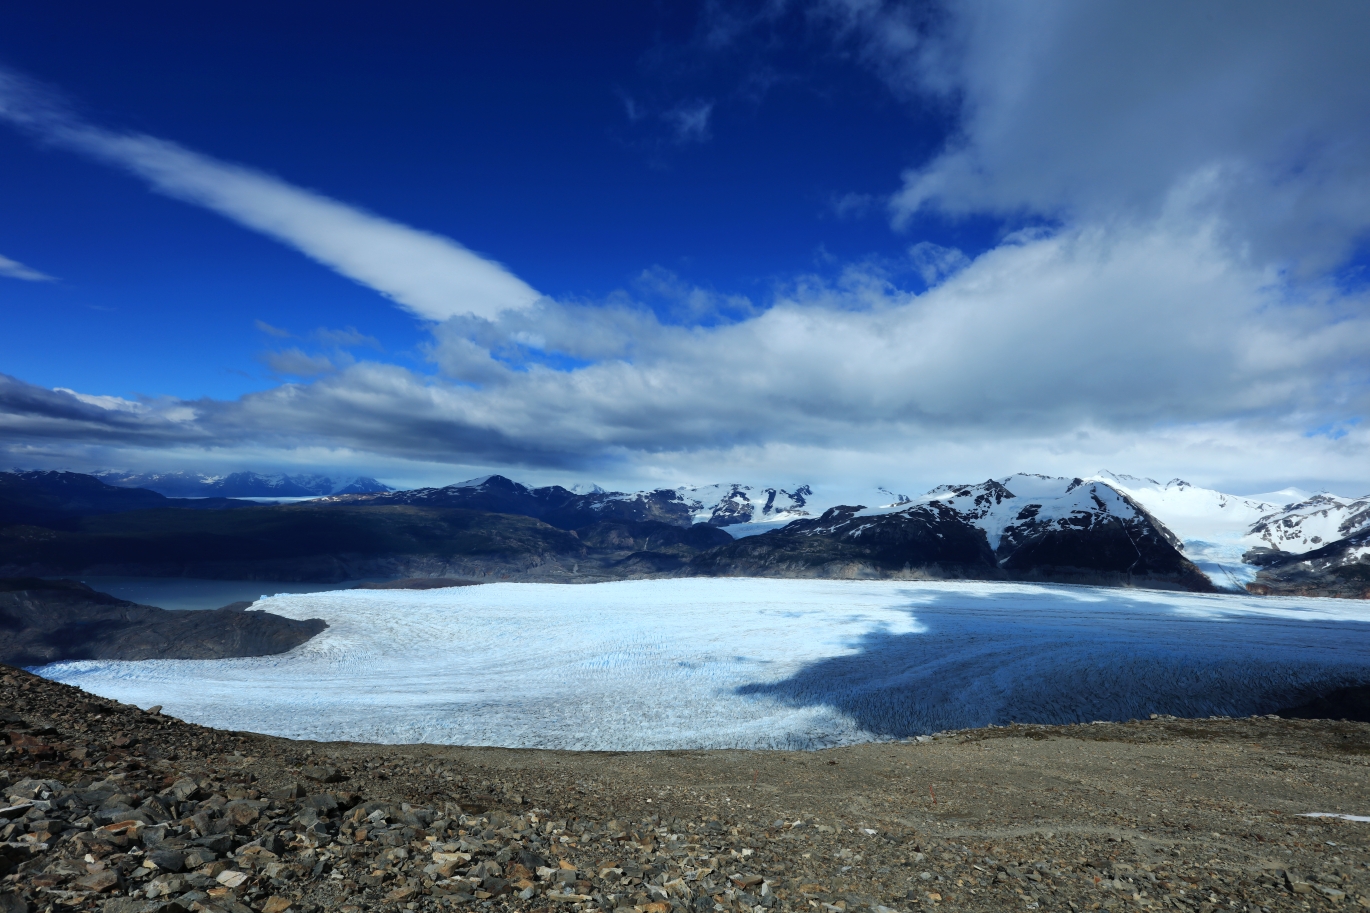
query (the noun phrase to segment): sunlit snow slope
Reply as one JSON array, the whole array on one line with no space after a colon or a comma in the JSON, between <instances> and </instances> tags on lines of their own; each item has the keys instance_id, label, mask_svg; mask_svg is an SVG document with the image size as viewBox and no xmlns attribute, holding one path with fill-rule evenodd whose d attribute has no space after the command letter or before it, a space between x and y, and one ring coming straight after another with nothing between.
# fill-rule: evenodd
<instances>
[{"instance_id":1,"label":"sunlit snow slope","mask_svg":"<svg viewBox=\"0 0 1370 913\"><path fill-rule=\"evenodd\" d=\"M1244 498L1194 486L1178 478L1162 484L1154 480L1102 471L1091 478L1108 484L1140 504L1181 540L1185 555L1209 576L1216 586L1240 589L1254 578L1257 568L1242 561L1242 555L1256 544L1251 534L1252 527L1280 509L1280 505L1253 498Z\"/></svg>"},{"instance_id":2,"label":"sunlit snow slope","mask_svg":"<svg viewBox=\"0 0 1370 913\"><path fill-rule=\"evenodd\" d=\"M1166 483L1103 471L1090 478L1102 481L1133 498L1182 540L1186 556L1203 570L1217 586L1240 587L1253 579L1258 568L1241 560L1242 555L1254 547L1276 548L1299 555L1355 533L1370 525L1370 498L1345 498L1325 493L1297 498L1289 503L1264 500L1265 496L1241 497L1197 487L1177 478ZM1295 496L1303 493L1291 490L1279 493Z\"/></svg>"},{"instance_id":3,"label":"sunlit snow slope","mask_svg":"<svg viewBox=\"0 0 1370 913\"><path fill-rule=\"evenodd\" d=\"M352 591L270 597L257 606L294 618L324 617L331 627L312 641L283 656L217 661L80 662L45 666L41 674L94 692L213 726L305 738L619 750L701 747L815 747L992 723L1124 719L1156 712L1193 716L1269 712L1330 688L1370 680L1370 607L1342 602L1023 585L728 579L685 579L585 585L502 584L434 591Z\"/></svg>"}]
</instances>

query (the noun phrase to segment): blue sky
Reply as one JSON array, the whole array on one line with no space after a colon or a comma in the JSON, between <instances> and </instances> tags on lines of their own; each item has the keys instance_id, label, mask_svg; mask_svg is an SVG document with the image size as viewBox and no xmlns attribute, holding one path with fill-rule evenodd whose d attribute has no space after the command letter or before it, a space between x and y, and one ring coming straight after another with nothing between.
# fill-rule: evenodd
<instances>
[{"instance_id":1,"label":"blue sky","mask_svg":"<svg viewBox=\"0 0 1370 913\"><path fill-rule=\"evenodd\" d=\"M753 4L509 4L448 10L432 4L36 5L0 10L0 300L10 341L1 353L0 440L11 464L29 466L356 471L411 485L495 470L536 481L677 484L731 479L905 488L1020 470L1080 474L1104 467L1254 491L1291 484L1368 487L1366 241L1370 218L1370 75L1357 41L1370 20L1363 4L1330 2L1312 13L1275 4L1004 4L767 1Z\"/></svg>"},{"instance_id":2,"label":"blue sky","mask_svg":"<svg viewBox=\"0 0 1370 913\"><path fill-rule=\"evenodd\" d=\"M283 15L276 4L237 6L231 14L177 4L141 4L135 16L100 4L7 8L0 32L0 61L64 93L93 122L160 136L444 236L489 254L548 296L596 299L628 287L660 308L643 271L672 272L680 282L763 299L774 283L805 272L833 275L854 258L901 258L911 235L893 232L873 201L896 190L901 166L936 149L948 119L898 99L811 24L789 17L737 48L707 49L703 8L620 2L582 11L551 3L444 10L433 4L398 4L379 17L373 5L299 4ZM129 177L10 132L0 137L0 173L10 218L0 230L0 251L62 281L4 289L25 334L49 334L60 311L66 345L9 353L6 369L32 382L112 395L234 396L275 383L254 358L264 343L255 320L302 334L318 327L364 326L397 361L425 335L410 319L380 305L374 294L220 218L153 194ZM982 247L991 240L983 225L943 224L921 228L944 243ZM109 346L118 345L137 365L110 371Z\"/></svg>"}]
</instances>

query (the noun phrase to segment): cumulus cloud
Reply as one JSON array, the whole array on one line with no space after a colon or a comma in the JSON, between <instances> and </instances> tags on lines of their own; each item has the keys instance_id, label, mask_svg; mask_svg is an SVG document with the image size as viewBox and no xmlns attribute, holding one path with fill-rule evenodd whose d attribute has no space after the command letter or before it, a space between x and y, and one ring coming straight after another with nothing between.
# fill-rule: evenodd
<instances>
[{"instance_id":1,"label":"cumulus cloud","mask_svg":"<svg viewBox=\"0 0 1370 913\"><path fill-rule=\"evenodd\" d=\"M1154 472L1156 441L1170 439L1197 453L1203 445L1253 474L1277 445L1297 453L1354 451L1367 435L1354 425L1346 438L1311 440L1306 432L1370 409L1370 317L1331 293L1291 304L1269 272L1238 260L1210 233L1184 235L1155 226L1148 229L1080 230L1014 238L920 295L905 292L877 277L847 284L797 283L761 314L709 327L666 324L641 305L541 305L492 321L466 317L439 325L430 354L446 376L426 377L396 366L360 362L306 384L290 384L232 401L148 403L135 416L9 381L16 394L5 400L4 426L11 437L90 433L93 421L121 440L138 428L154 445L169 434L161 410L193 411L195 419L175 424L183 438L236 446L328 446L418 460L561 469L618 464L620 472L642 472L653 464L683 467L693 455L762 453L788 447L822 465L836 454L860 454L867 468L958 452L998 452L1002 471L1049 467L1017 465L1029 452L1080 473L1119 463L1105 455L1135 450L1150 462L1120 468ZM570 370L538 361L550 352L584 361ZM918 480L927 467L908 464L903 478Z\"/></svg>"},{"instance_id":2,"label":"cumulus cloud","mask_svg":"<svg viewBox=\"0 0 1370 913\"><path fill-rule=\"evenodd\" d=\"M1308 274L1337 265L1363 241L1370 226L1370 59L1362 38L1370 31L1370 5L1334 1L1307 8L1267 0L1238 4L1195 4L1172 0L1142 4L1123 2L950 2L929 13L928 8L869 0L826 0L821 5L893 87L907 96L939 99L959 113L959 126L939 156L909 168L892 203L895 220L904 221L921 211L1042 215L1070 220L1149 219L1167 211L1221 217L1223 226L1258 259L1292 264Z\"/></svg>"},{"instance_id":3,"label":"cumulus cloud","mask_svg":"<svg viewBox=\"0 0 1370 913\"><path fill-rule=\"evenodd\" d=\"M477 254L448 238L397 223L248 167L221 161L159 138L105 129L83 121L32 83L15 74L0 70L0 118L46 141L115 166L141 177L157 192L204 207L292 247L341 274L384 295L419 317L436 321L464 313L492 317L504 311L529 307L540 294L498 263Z\"/></svg>"},{"instance_id":4,"label":"cumulus cloud","mask_svg":"<svg viewBox=\"0 0 1370 913\"><path fill-rule=\"evenodd\" d=\"M27 281L52 281L53 277L49 276L6 257L0 255L0 276Z\"/></svg>"},{"instance_id":5,"label":"cumulus cloud","mask_svg":"<svg viewBox=\"0 0 1370 913\"><path fill-rule=\"evenodd\" d=\"M917 244L910 248L909 255L918 273L925 283L930 286L964 268L970 263L969 258L959 249L946 247L925 241Z\"/></svg>"}]
</instances>

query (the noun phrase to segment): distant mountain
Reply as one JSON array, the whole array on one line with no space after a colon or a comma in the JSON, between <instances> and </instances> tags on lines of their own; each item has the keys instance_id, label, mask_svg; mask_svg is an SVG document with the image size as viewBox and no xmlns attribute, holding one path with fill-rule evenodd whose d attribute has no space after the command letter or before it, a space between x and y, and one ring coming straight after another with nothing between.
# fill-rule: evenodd
<instances>
[{"instance_id":1,"label":"distant mountain","mask_svg":"<svg viewBox=\"0 0 1370 913\"><path fill-rule=\"evenodd\" d=\"M358 494L393 491L391 487L371 477L356 477L350 482L334 490L329 494Z\"/></svg>"},{"instance_id":2,"label":"distant mountain","mask_svg":"<svg viewBox=\"0 0 1370 913\"><path fill-rule=\"evenodd\" d=\"M1216 587L1282 594L1352 596L1370 594L1370 502L1321 494L1283 505L1202 489L1178 479L1164 482L1104 472L1087 479L1017 474L970 485L942 485L914 498L879 489L878 506L840 505L819 512L810 486L792 488L724 484L633 492L527 486L497 474L444 487L397 491L355 491L384 486L372 479L355 480L344 491L292 505L270 506L220 497L170 498L146 489L121 488L75 472L0 473L0 566L15 574L115 573L306 580L372 576L454 575L487 579L587 581L663 575L942 578L1049 581L1207 590ZM319 477L273 477L242 473L198 483L197 491L253 492L252 497L303 497L333 484Z\"/></svg>"},{"instance_id":3,"label":"distant mountain","mask_svg":"<svg viewBox=\"0 0 1370 913\"><path fill-rule=\"evenodd\" d=\"M674 490L690 508L692 521L723 527L751 523L769 523L786 522L811 515L805 508L812 491L809 485L801 485L791 492L775 487L752 487L734 483L695 487L683 487Z\"/></svg>"},{"instance_id":4,"label":"distant mountain","mask_svg":"<svg viewBox=\"0 0 1370 913\"><path fill-rule=\"evenodd\" d=\"M1262 545L1296 554L1316 550L1329 543L1352 536L1370 526L1370 496L1355 498L1345 498L1322 492L1301 501L1283 506L1252 525L1247 538L1256 547Z\"/></svg>"},{"instance_id":5,"label":"distant mountain","mask_svg":"<svg viewBox=\"0 0 1370 913\"><path fill-rule=\"evenodd\" d=\"M1324 493L1311 496L1293 489L1268 495L1245 498L1197 487L1177 478L1167 483L1104 471L1092 476L1127 494L1164 522L1181 540L1181 550L1220 585L1238 589L1256 579L1258 570L1279 555L1302 555L1370 528L1370 497L1346 498ZM1285 494L1294 498L1283 504L1269 499Z\"/></svg>"},{"instance_id":6,"label":"distant mountain","mask_svg":"<svg viewBox=\"0 0 1370 913\"><path fill-rule=\"evenodd\" d=\"M1358 532L1299 555L1274 549L1258 552L1251 557L1262 566L1247 590L1266 595L1306 596L1327 596L1370 600L1370 528L1363 528Z\"/></svg>"},{"instance_id":7,"label":"distant mountain","mask_svg":"<svg viewBox=\"0 0 1370 913\"><path fill-rule=\"evenodd\" d=\"M489 475L444 487L355 495L335 495L328 500L348 503L384 505L403 504L483 510L534 517L558 528L570 530L605 521L632 522L654 521L684 527L702 523L719 528L756 521L786 521L807 516L804 506L812 490L806 485L789 492L776 488L755 488L738 484L723 484L693 488L663 489L627 493L606 491L596 485L577 491L559 486L530 488L500 475Z\"/></svg>"},{"instance_id":8,"label":"distant mountain","mask_svg":"<svg viewBox=\"0 0 1370 913\"><path fill-rule=\"evenodd\" d=\"M252 503L222 498L190 499L173 499L145 489L130 489L108 485L91 475L56 471L26 471L22 472L0 472L0 527L17 525L67 529L77 518L108 514L166 508L215 509L246 506Z\"/></svg>"},{"instance_id":9,"label":"distant mountain","mask_svg":"<svg viewBox=\"0 0 1370 913\"><path fill-rule=\"evenodd\" d=\"M214 497L244 498L273 497L288 498L392 491L390 487L370 477L359 477L338 483L330 477L316 474L260 474L253 472L239 472L221 476L181 471L157 473L135 473L106 470L92 474L109 485L127 488L143 488L171 497L193 498Z\"/></svg>"}]
</instances>

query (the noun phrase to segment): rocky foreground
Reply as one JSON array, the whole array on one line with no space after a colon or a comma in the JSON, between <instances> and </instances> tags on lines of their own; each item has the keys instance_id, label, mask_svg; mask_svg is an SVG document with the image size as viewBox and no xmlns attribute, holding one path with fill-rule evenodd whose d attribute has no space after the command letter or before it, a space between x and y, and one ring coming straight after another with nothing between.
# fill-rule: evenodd
<instances>
[{"instance_id":1,"label":"rocky foreground","mask_svg":"<svg viewBox=\"0 0 1370 913\"><path fill-rule=\"evenodd\" d=\"M1157 720L1058 727L1010 726L818 752L575 753L446 747L308 743L208 729L101 698L15 670L0 667L0 793L0 912L73 910L264 913L552 910L660 913L722 911L1061 910L1298 911L1370 907L1370 823L1299 816L1308 812L1370 813L1370 724L1276 719Z\"/></svg>"}]
</instances>

